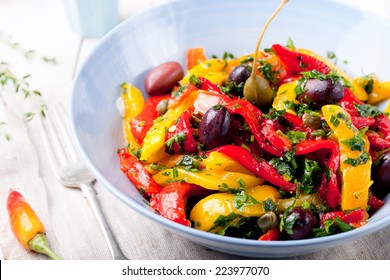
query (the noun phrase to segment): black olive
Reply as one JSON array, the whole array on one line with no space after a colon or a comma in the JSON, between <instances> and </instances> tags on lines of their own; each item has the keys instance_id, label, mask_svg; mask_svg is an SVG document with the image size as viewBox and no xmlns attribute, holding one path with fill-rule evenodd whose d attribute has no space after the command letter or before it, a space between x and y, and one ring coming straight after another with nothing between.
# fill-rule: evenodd
<instances>
[{"instance_id":1,"label":"black olive","mask_svg":"<svg viewBox=\"0 0 390 280\"><path fill-rule=\"evenodd\" d=\"M332 104L336 102L341 100L344 96L344 88L340 82L333 83L331 79L327 78L326 80L312 79L308 79L304 87L304 92L296 97L301 102L309 105L313 108L317 109L327 104Z\"/></svg>"},{"instance_id":2,"label":"black olive","mask_svg":"<svg viewBox=\"0 0 390 280\"><path fill-rule=\"evenodd\" d=\"M206 112L201 121L199 127L199 141L207 150L212 149L219 146L227 144L231 141L232 135L232 120L231 115L225 106L217 105L212 107Z\"/></svg>"},{"instance_id":3,"label":"black olive","mask_svg":"<svg viewBox=\"0 0 390 280\"><path fill-rule=\"evenodd\" d=\"M376 196L380 198L382 198L387 195L390 191L390 151L388 151L381 155L380 157L377 161L373 166L372 171L372 177L374 182L371 188L372 193Z\"/></svg>"}]
</instances>

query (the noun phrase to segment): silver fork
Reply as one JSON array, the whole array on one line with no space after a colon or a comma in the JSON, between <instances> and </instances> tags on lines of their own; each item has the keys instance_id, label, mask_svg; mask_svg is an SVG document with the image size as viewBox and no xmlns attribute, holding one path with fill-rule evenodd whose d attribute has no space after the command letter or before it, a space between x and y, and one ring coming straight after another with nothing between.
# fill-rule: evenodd
<instances>
[{"instance_id":1,"label":"silver fork","mask_svg":"<svg viewBox=\"0 0 390 280\"><path fill-rule=\"evenodd\" d=\"M93 186L95 178L83 164L74 148L72 141L69 134L66 111L63 105L56 106L58 107L49 108L46 118L41 120L44 138L45 143L51 163L52 168L58 181L66 187L78 188L81 189L82 193L89 203L102 230L112 256L113 260L127 260L120 248L106 220L97 200L97 194Z\"/></svg>"}]
</instances>

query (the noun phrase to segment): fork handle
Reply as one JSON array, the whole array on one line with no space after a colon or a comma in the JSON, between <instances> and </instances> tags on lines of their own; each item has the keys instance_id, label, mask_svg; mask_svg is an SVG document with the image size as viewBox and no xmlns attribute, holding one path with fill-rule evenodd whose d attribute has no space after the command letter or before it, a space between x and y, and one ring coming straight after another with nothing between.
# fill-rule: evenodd
<instances>
[{"instance_id":1,"label":"fork handle","mask_svg":"<svg viewBox=\"0 0 390 280\"><path fill-rule=\"evenodd\" d=\"M128 260L123 254L110 228L99 205L97 198L97 194L95 190L91 184L80 184L80 187L84 196L88 201L103 232L105 238L108 244L113 260Z\"/></svg>"}]
</instances>

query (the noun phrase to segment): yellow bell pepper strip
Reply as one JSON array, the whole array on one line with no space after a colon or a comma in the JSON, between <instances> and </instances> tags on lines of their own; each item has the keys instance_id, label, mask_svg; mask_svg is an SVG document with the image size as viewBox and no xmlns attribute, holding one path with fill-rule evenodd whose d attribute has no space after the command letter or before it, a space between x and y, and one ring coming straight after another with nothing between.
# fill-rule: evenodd
<instances>
[{"instance_id":1,"label":"yellow bell pepper strip","mask_svg":"<svg viewBox=\"0 0 390 280\"><path fill-rule=\"evenodd\" d=\"M28 250L31 250L36 252L45 254L50 257L56 260L60 260L62 259L50 249L45 234L45 230L44 226L35 212L20 193L11 189L7 199L7 207L12 231L20 244Z\"/></svg>"},{"instance_id":2,"label":"yellow bell pepper strip","mask_svg":"<svg viewBox=\"0 0 390 280\"><path fill-rule=\"evenodd\" d=\"M264 182L263 179L257 177L253 175L236 172L215 172L205 169L197 171L189 171L181 167L174 167L174 168L161 171L153 176L153 178L159 185L164 186L168 185L171 181L181 181L189 183L198 185L206 189L213 190L227 191L231 189L239 190L244 186L248 188L260 185Z\"/></svg>"},{"instance_id":3,"label":"yellow bell pepper strip","mask_svg":"<svg viewBox=\"0 0 390 280\"><path fill-rule=\"evenodd\" d=\"M372 183L371 178L371 167L372 161L369 152L369 141L365 135L360 135L363 134L353 126L350 115L343 109L339 106L335 105L327 105L322 107L322 112L327 123L331 129L334 135L338 140L340 147L340 171L342 175L341 206L342 210L347 210L360 208L365 210L367 208L369 189Z\"/></svg>"},{"instance_id":4,"label":"yellow bell pepper strip","mask_svg":"<svg viewBox=\"0 0 390 280\"><path fill-rule=\"evenodd\" d=\"M224 69L226 65L224 61L220 59L209 59L198 64L193 67L180 82L182 86L188 84L191 76L194 75L198 77L203 77L215 84L222 85L227 78L227 75Z\"/></svg>"},{"instance_id":5,"label":"yellow bell pepper strip","mask_svg":"<svg viewBox=\"0 0 390 280\"><path fill-rule=\"evenodd\" d=\"M125 110L125 114L123 118L123 126L124 136L125 140L129 147L129 150L136 149L140 147L139 143L137 142L132 133L132 127L131 123L134 118L141 113L144 107L144 98L141 92L135 87L128 83L123 83L121 87L122 95L121 94L124 104Z\"/></svg>"},{"instance_id":6,"label":"yellow bell pepper strip","mask_svg":"<svg viewBox=\"0 0 390 280\"><path fill-rule=\"evenodd\" d=\"M382 82L379 81L377 77L373 74L369 74L355 79L353 81L361 87L365 89L365 90L368 94L368 98L367 103L374 105L376 105L380 102L390 98L390 81Z\"/></svg>"},{"instance_id":7,"label":"yellow bell pepper strip","mask_svg":"<svg viewBox=\"0 0 390 280\"><path fill-rule=\"evenodd\" d=\"M288 108L287 109L285 104L289 101L294 103L296 104L300 103L296 100L295 86L296 87L298 82L294 81L292 82L284 83L279 87L273 102L272 107L277 110L286 110L286 112L296 115L296 112L293 110Z\"/></svg>"},{"instance_id":8,"label":"yellow bell pepper strip","mask_svg":"<svg viewBox=\"0 0 390 280\"><path fill-rule=\"evenodd\" d=\"M255 158L250 152L243 148L238 146L230 145L224 145L213 150L219 152L237 161L246 168L254 174L276 186L277 186L291 193L295 191L297 187L296 185L292 183L287 181L279 174L275 168L262 158Z\"/></svg>"},{"instance_id":9,"label":"yellow bell pepper strip","mask_svg":"<svg viewBox=\"0 0 390 280\"><path fill-rule=\"evenodd\" d=\"M367 93L361 85L351 78L343 71L327 59L309 50L303 49L298 49L298 52L315 58L316 59L325 63L332 69L336 71L337 75L341 76L348 82L352 85L352 89L351 89L353 93L358 99L362 101L366 101L368 99L368 95Z\"/></svg>"},{"instance_id":10,"label":"yellow bell pepper strip","mask_svg":"<svg viewBox=\"0 0 390 280\"><path fill-rule=\"evenodd\" d=\"M236 172L248 174L253 174L248 169L244 168L241 164L222 153L215 151L213 151L209 153L207 158L203 159L203 163L205 164L205 169L215 172L226 172L224 171L232 172Z\"/></svg>"},{"instance_id":11,"label":"yellow bell pepper strip","mask_svg":"<svg viewBox=\"0 0 390 280\"><path fill-rule=\"evenodd\" d=\"M276 203L278 213L282 213L287 209L293 205L296 207L300 207L306 204L308 205L312 204L318 207L324 206L324 202L323 201L318 193L314 193L312 194L300 194L297 198L293 197L284 199L278 199Z\"/></svg>"},{"instance_id":12,"label":"yellow bell pepper strip","mask_svg":"<svg viewBox=\"0 0 390 280\"><path fill-rule=\"evenodd\" d=\"M280 195L276 189L270 186L263 185L265 186L255 186L248 196L252 198L252 202L247 205L240 205L240 208L235 201L239 195L244 195L241 193L237 194L225 193L218 193L212 194L199 201L192 209L190 213L190 220L193 222L194 228L204 231L209 231L215 227L215 221L222 216L228 216L232 213L245 217L260 217L266 212L263 207L262 202L268 199L272 199L275 203L279 199Z\"/></svg>"},{"instance_id":13,"label":"yellow bell pepper strip","mask_svg":"<svg viewBox=\"0 0 390 280\"><path fill-rule=\"evenodd\" d=\"M158 160L158 157L151 157L159 153L160 153L161 157L166 153L163 153L165 144L165 139L166 133L171 125L181 116L183 112L192 107L193 104L198 95L198 91L193 91L174 108L169 109L164 115L155 120L154 124L149 130L144 138L142 150L140 159L150 162L153 162L153 160Z\"/></svg>"}]
</instances>

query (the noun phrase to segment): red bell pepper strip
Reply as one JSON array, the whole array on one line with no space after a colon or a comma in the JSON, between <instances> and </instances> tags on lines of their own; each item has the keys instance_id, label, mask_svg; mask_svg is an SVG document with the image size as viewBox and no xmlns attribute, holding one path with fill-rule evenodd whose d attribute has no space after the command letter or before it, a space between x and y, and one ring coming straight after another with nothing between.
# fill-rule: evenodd
<instances>
[{"instance_id":1,"label":"red bell pepper strip","mask_svg":"<svg viewBox=\"0 0 390 280\"><path fill-rule=\"evenodd\" d=\"M187 110L180 116L175 126L171 126L166 135L166 143L172 141L166 151L166 152L176 154L183 154L181 153L188 154L195 153L198 151L197 144L194 137L190 121L192 117L191 111ZM181 138L178 136L181 135Z\"/></svg>"},{"instance_id":2,"label":"red bell pepper strip","mask_svg":"<svg viewBox=\"0 0 390 280\"><path fill-rule=\"evenodd\" d=\"M200 82L200 84L195 85L201 90L210 91L222 94L223 95L224 95L221 90L218 86L207 79L203 77L197 77L197 81L198 79ZM227 97L226 94L225 96Z\"/></svg>"},{"instance_id":3,"label":"red bell pepper strip","mask_svg":"<svg viewBox=\"0 0 390 280\"><path fill-rule=\"evenodd\" d=\"M311 56L294 51L284 47L279 44L274 44L272 47L273 50L283 63L285 64L287 73L287 77L290 77L294 75L298 75L302 72L316 70L324 74L328 74L332 69L325 63Z\"/></svg>"},{"instance_id":4,"label":"red bell pepper strip","mask_svg":"<svg viewBox=\"0 0 390 280\"><path fill-rule=\"evenodd\" d=\"M191 184L184 182L172 182L163 188L161 192L150 199L150 203L152 208L158 212L164 217L168 219L186 226L191 226L191 222L186 218L186 213L187 201L189 196L204 195L210 194L210 191L203 188L197 185Z\"/></svg>"},{"instance_id":5,"label":"red bell pepper strip","mask_svg":"<svg viewBox=\"0 0 390 280\"><path fill-rule=\"evenodd\" d=\"M183 182L173 182L164 187L160 193L154 196L150 200L150 204L152 208L158 212L164 217L168 219L186 226L191 226L191 222L186 218L186 207L187 199L190 193L191 185L187 183Z\"/></svg>"},{"instance_id":6,"label":"red bell pepper strip","mask_svg":"<svg viewBox=\"0 0 390 280\"><path fill-rule=\"evenodd\" d=\"M377 132L371 131L367 131L365 134L367 137L370 143L370 148L374 149L374 150L378 151L390 148L390 141L387 140L381 137Z\"/></svg>"},{"instance_id":7,"label":"red bell pepper strip","mask_svg":"<svg viewBox=\"0 0 390 280\"><path fill-rule=\"evenodd\" d=\"M390 119L386 116L383 113L375 118L375 123L370 127L373 129L375 129L382 133L384 137L386 140L390 140Z\"/></svg>"},{"instance_id":8,"label":"red bell pepper strip","mask_svg":"<svg viewBox=\"0 0 390 280\"><path fill-rule=\"evenodd\" d=\"M355 116L351 116L351 120L353 125L358 129L360 130L364 128L370 127L371 126L375 123L375 119L371 117L365 117Z\"/></svg>"},{"instance_id":9,"label":"red bell pepper strip","mask_svg":"<svg viewBox=\"0 0 390 280\"><path fill-rule=\"evenodd\" d=\"M162 188L161 186L157 184L150 174L147 171L142 164L136 157L129 154L126 150L122 148L118 152L119 160L120 158L121 169L140 192L140 193L148 196L152 196L160 192Z\"/></svg>"},{"instance_id":10,"label":"red bell pepper strip","mask_svg":"<svg viewBox=\"0 0 390 280\"><path fill-rule=\"evenodd\" d=\"M262 112L252 104L245 100L238 99L229 103L225 106L231 114L236 114L240 115L244 118L248 125L255 139L258 143L261 148L266 151L272 155L280 157L283 153L283 150L279 150L275 147L274 147L266 141L262 132L262 128L261 124L263 121Z\"/></svg>"},{"instance_id":11,"label":"red bell pepper strip","mask_svg":"<svg viewBox=\"0 0 390 280\"><path fill-rule=\"evenodd\" d=\"M196 99L193 104L195 111L202 113L200 114L205 114L207 110L216 105L224 105L232 101L233 99L224 94L215 92L213 91L200 91L197 98Z\"/></svg>"},{"instance_id":12,"label":"red bell pepper strip","mask_svg":"<svg viewBox=\"0 0 390 280\"><path fill-rule=\"evenodd\" d=\"M339 105L352 116L359 116L359 114L355 106L355 104L364 104L363 102L356 97L348 87L345 87L344 90L344 94L343 98L339 101Z\"/></svg>"},{"instance_id":13,"label":"red bell pepper strip","mask_svg":"<svg viewBox=\"0 0 390 280\"><path fill-rule=\"evenodd\" d=\"M324 149L330 150L330 155L328 160L326 164L329 170L329 178L326 178L325 171L322 178L322 182L319 189L319 193L322 198L325 199L328 205L333 208L339 205L341 201L341 195L340 190L338 186L337 176L336 176L340 161L340 152L337 143L331 140L305 140L298 143L295 147L297 156L306 154L314 152L319 150Z\"/></svg>"},{"instance_id":14,"label":"red bell pepper strip","mask_svg":"<svg viewBox=\"0 0 390 280\"><path fill-rule=\"evenodd\" d=\"M269 230L264 234L259 237L258 240L267 241L274 241L279 240L281 236L281 231L280 233L279 227L275 227L275 228Z\"/></svg>"},{"instance_id":15,"label":"red bell pepper strip","mask_svg":"<svg viewBox=\"0 0 390 280\"><path fill-rule=\"evenodd\" d=\"M7 199L7 208L10 221L11 229L19 243L26 248L26 249L45 254L50 257L57 260L61 260L62 259L50 249L45 234L45 229L43 224L35 212L20 193L11 189Z\"/></svg>"},{"instance_id":16,"label":"red bell pepper strip","mask_svg":"<svg viewBox=\"0 0 390 280\"><path fill-rule=\"evenodd\" d=\"M376 197L370 192L369 193L369 197L368 206L373 210L377 210L383 206L384 205L384 201Z\"/></svg>"},{"instance_id":17,"label":"red bell pepper strip","mask_svg":"<svg viewBox=\"0 0 390 280\"><path fill-rule=\"evenodd\" d=\"M271 165L265 160L261 158L256 158L247 150L241 147L233 145L225 145L212 150L222 153L231 158L235 160L239 163L244 167L254 174L276 186L277 186L291 193L292 193L296 190L297 186L294 184L285 180L272 165Z\"/></svg>"},{"instance_id":18,"label":"red bell pepper strip","mask_svg":"<svg viewBox=\"0 0 390 280\"><path fill-rule=\"evenodd\" d=\"M320 221L321 226L323 226L325 221L329 219L334 219L337 217L341 219L344 222L356 228L361 226L365 224L367 219L367 212L362 209L358 209L356 210L346 212L344 211L332 212L328 212L324 214L321 218L321 223Z\"/></svg>"},{"instance_id":19,"label":"red bell pepper strip","mask_svg":"<svg viewBox=\"0 0 390 280\"><path fill-rule=\"evenodd\" d=\"M275 129L274 124L272 120L265 120L263 123L262 128L262 132L266 140L270 143L277 149L283 152L285 152L291 150L292 146L292 144L288 137L278 134L278 133Z\"/></svg>"},{"instance_id":20,"label":"red bell pepper strip","mask_svg":"<svg viewBox=\"0 0 390 280\"><path fill-rule=\"evenodd\" d=\"M144 108L141 113L132 120L131 125L132 134L139 144L142 144L146 134L153 124L153 122L159 115L158 110L157 112L156 108L158 104L161 100L169 99L171 95L163 95L157 96L150 97L146 100Z\"/></svg>"}]
</instances>

